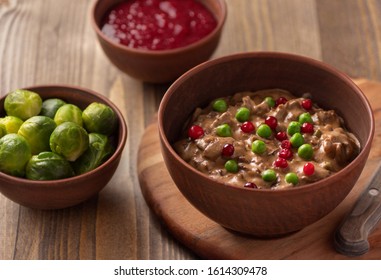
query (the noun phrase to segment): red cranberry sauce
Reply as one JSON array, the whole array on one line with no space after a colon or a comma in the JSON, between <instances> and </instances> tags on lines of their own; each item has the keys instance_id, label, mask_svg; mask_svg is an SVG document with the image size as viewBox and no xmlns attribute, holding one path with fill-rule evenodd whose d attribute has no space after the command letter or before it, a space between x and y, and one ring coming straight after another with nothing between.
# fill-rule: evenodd
<instances>
[{"instance_id":1,"label":"red cranberry sauce","mask_svg":"<svg viewBox=\"0 0 381 280\"><path fill-rule=\"evenodd\" d=\"M106 36L119 43L133 48L155 50L167 50L186 46L199 40L211 33L217 25L217 21L208 9L202 4L195 0L127 0L116 5L107 13L103 20L102 31Z\"/></svg>"}]
</instances>

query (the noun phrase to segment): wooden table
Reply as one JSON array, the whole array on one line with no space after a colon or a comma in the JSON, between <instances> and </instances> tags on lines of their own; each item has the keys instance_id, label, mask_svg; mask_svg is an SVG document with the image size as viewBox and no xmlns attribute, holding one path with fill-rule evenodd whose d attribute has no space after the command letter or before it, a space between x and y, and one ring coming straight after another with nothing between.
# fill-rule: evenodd
<instances>
[{"instance_id":1,"label":"wooden table","mask_svg":"<svg viewBox=\"0 0 381 280\"><path fill-rule=\"evenodd\" d=\"M152 85L135 80L117 70L107 59L95 39L94 33L90 26L89 11L92 0L0 0L0 91L2 96L12 89L33 85L57 83L77 85L92 89L110 98L123 111L129 130L128 140L119 169L109 184L96 198L72 208L54 211L41 211L21 207L0 194L0 259L194 259L198 257L173 238L149 208L142 196L137 175L137 152L141 137L152 118L168 85ZM304 55L327 62L356 78L360 77L373 80L381 80L381 1L375 0L226 0L228 7L228 17L221 42L213 57L218 57L236 52L266 50L288 52Z\"/></svg>"}]
</instances>

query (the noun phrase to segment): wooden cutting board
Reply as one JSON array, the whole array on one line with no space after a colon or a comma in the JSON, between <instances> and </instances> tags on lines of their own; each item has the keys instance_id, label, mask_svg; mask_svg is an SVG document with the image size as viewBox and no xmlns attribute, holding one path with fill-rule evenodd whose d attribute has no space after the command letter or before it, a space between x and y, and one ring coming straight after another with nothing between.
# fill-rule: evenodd
<instances>
[{"instance_id":1,"label":"wooden cutting board","mask_svg":"<svg viewBox=\"0 0 381 280\"><path fill-rule=\"evenodd\" d=\"M141 189L146 202L159 219L173 235L177 239L201 258L212 259L355 259L381 259L381 222L369 236L370 250L365 254L358 257L347 257L336 252L333 243L335 230L346 215L351 209L372 175L381 157L381 83L362 79L354 80L364 92L371 104L375 114L376 124L375 137L369 159L359 180L353 189L343 202L331 213L317 222L300 231L284 237L269 239L260 239L242 235L225 229L205 216L192 206L179 191L170 176L166 168L161 153L157 125L156 121L147 127L140 144L138 154L138 172Z\"/></svg>"}]
</instances>

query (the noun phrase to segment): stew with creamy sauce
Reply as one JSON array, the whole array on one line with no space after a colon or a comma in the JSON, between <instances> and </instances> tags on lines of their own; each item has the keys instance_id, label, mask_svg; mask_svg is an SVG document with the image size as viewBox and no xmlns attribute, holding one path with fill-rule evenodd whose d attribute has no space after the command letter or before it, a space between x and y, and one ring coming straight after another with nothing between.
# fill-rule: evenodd
<instances>
[{"instance_id":1,"label":"stew with creamy sauce","mask_svg":"<svg viewBox=\"0 0 381 280\"><path fill-rule=\"evenodd\" d=\"M333 110L325 110L321 108L310 99L308 93L298 99L287 91L279 89L270 89L253 92L241 92L234 95L214 100L205 108L197 108L185 128L183 138L174 144L175 151L190 165L214 179L227 184L240 187L276 189L288 188L314 182L327 177L342 169L358 155L360 150L360 143L353 134L346 130L343 119Z\"/></svg>"}]
</instances>

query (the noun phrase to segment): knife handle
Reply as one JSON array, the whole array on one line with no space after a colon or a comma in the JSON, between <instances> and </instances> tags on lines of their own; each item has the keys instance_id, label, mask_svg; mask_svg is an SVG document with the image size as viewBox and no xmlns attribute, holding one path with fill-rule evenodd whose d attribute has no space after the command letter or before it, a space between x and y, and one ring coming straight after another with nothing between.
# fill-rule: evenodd
<instances>
[{"instance_id":1,"label":"knife handle","mask_svg":"<svg viewBox=\"0 0 381 280\"><path fill-rule=\"evenodd\" d=\"M369 184L359 198L354 207L335 232L335 237L334 244L335 248L339 253L350 256L358 256L366 253L369 249L368 237L381 218L381 164L379 164L374 175L372 177Z\"/></svg>"}]
</instances>

